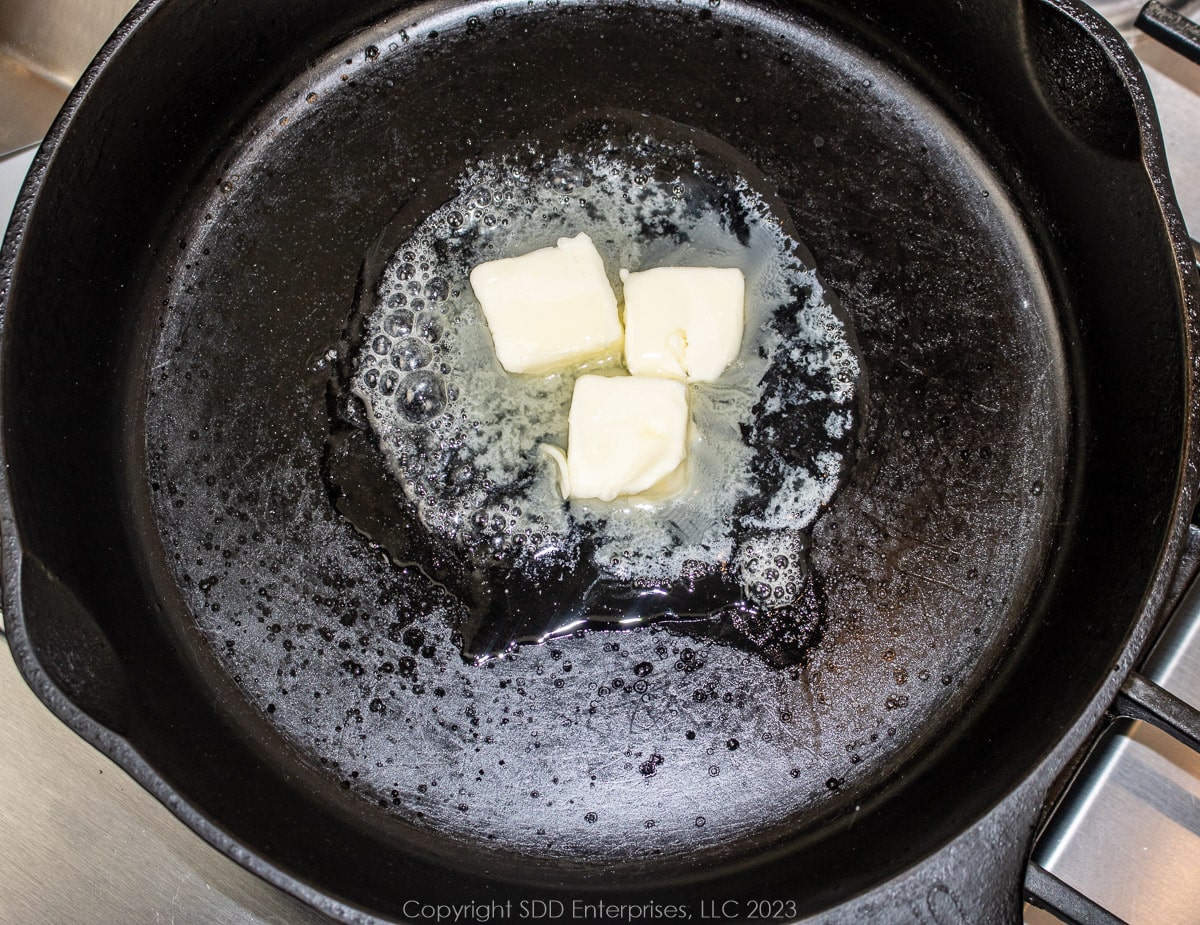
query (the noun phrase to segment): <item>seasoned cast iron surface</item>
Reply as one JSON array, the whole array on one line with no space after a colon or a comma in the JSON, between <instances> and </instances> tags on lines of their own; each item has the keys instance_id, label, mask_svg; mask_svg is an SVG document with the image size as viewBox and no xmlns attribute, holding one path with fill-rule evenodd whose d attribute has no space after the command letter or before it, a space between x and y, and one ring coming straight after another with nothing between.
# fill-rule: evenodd
<instances>
[{"instance_id":1,"label":"seasoned cast iron surface","mask_svg":"<svg viewBox=\"0 0 1200 925\"><path fill-rule=\"evenodd\" d=\"M818 31L799 31L727 3L719 11L544 7L444 23L411 35L386 24L336 50L266 104L240 139L223 152L172 231L155 272L172 280L150 366L145 420L149 486L165 555L188 603L176 617L180 639L202 638L214 653L208 681L216 697L231 679L275 731L263 752L291 751L340 782L350 803L374 802L382 823L426 831L426 851L448 855L462 841L532 858L571 857L587 865L733 849L746 837L799 831L852 808L943 733L1009 642L1048 550L1063 478L1068 400L1060 342L1036 259L1004 191L961 134L896 74ZM857 327L870 396L848 481L812 531L811 563L825 592L825 637L803 666L779 670L744 652L662 627L564 640L479 669L464 665L449 637L446 596L416 572L397 569L334 511L321 478L329 368L370 242L429 176L452 173L486 145L604 105L651 113L706 131L745 152L780 192L803 240Z\"/></svg>"},{"instance_id":2,"label":"seasoned cast iron surface","mask_svg":"<svg viewBox=\"0 0 1200 925\"><path fill-rule=\"evenodd\" d=\"M816 580L807 565L808 528L839 487L865 392L848 319L818 281L781 201L755 167L730 146L680 125L634 112L609 110L551 126L523 142L502 141L489 171L426 182L421 198L405 204L370 250L330 386L330 435L322 470L336 509L402 566L415 565L450 592L460 604L452 620L464 657L480 661L512 648L593 629L626 630L663 619L705 621L688 628L755 652L777 667L799 665L820 636L823 610ZM693 422L702 439L689 460L692 499L646 512L609 512L564 505L539 442L564 440L574 371L533 379L504 373L466 277L472 267L495 257L524 253L581 231L591 232L618 292L618 267L645 268L673 260L745 267L747 316L741 352L718 382L690 389ZM432 224L431 245L413 231Z\"/></svg>"}]
</instances>

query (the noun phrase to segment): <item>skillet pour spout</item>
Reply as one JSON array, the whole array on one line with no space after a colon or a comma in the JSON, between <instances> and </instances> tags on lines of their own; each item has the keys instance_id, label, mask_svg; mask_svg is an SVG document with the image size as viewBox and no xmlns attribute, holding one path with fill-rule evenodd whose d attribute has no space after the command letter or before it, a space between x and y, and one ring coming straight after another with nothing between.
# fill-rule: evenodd
<instances>
[{"instance_id":1,"label":"skillet pour spout","mask_svg":"<svg viewBox=\"0 0 1200 925\"><path fill-rule=\"evenodd\" d=\"M0 521L7 635L22 674L47 705L226 855L341 922L405 922L426 902L526 902L562 921L599 902L742 920L1017 922L1030 844L1058 782L1093 735L1159 622L1195 501L1198 284L1144 78L1120 37L1075 0L848 2L338 4L330 0L147 0L134 9L72 95L37 157L0 256ZM799 664L773 666L724 644L662 626L558 640L479 667L462 663L450 637L455 596L386 556L337 511L323 476L330 370L367 253L394 214L499 146L596 110L635 111L703 132L740 151L777 191L826 286L856 329L868 390L845 483L812 524L809 560L824 595L821 640Z\"/></svg>"}]
</instances>

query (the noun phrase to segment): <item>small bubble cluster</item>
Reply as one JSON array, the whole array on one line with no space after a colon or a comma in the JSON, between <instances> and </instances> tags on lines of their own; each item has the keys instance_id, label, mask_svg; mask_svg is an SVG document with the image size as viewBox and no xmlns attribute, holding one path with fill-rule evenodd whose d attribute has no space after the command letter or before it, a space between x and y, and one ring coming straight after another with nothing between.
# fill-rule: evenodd
<instances>
[{"instance_id":1,"label":"small bubble cluster","mask_svg":"<svg viewBox=\"0 0 1200 925\"><path fill-rule=\"evenodd\" d=\"M745 537L739 545L738 556L738 573L748 600L765 607L778 606L795 601L803 590L808 571L808 566L802 533L774 531L752 533Z\"/></svg>"}]
</instances>

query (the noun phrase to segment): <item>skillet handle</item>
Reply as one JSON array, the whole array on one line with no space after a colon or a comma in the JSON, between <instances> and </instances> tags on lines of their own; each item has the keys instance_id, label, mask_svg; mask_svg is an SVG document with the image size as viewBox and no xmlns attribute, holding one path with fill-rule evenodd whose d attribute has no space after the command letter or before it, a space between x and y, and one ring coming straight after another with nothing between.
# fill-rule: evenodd
<instances>
[{"instance_id":1,"label":"skillet handle","mask_svg":"<svg viewBox=\"0 0 1200 925\"><path fill-rule=\"evenodd\" d=\"M9 627L8 639L18 666L42 699L64 695L69 702L112 731L121 734L126 727L129 699L129 679L107 636L88 607L67 582L37 556L27 551L21 558L19 585L20 606L26 618ZM28 664L31 658L57 690L52 690L44 683L33 679Z\"/></svg>"},{"instance_id":2,"label":"skillet handle","mask_svg":"<svg viewBox=\"0 0 1200 925\"><path fill-rule=\"evenodd\" d=\"M1200 26L1156 0L1149 0L1141 10L1134 24L1149 36L1196 64L1200 64Z\"/></svg>"}]
</instances>

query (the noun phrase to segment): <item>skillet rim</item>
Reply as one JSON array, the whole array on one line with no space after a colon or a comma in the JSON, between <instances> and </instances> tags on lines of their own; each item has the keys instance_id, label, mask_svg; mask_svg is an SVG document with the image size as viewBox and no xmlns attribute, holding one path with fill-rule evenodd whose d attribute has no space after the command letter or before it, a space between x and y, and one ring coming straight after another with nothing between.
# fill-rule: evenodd
<instances>
[{"instance_id":1,"label":"skillet rim","mask_svg":"<svg viewBox=\"0 0 1200 925\"><path fill-rule=\"evenodd\" d=\"M1191 243L1173 192L1160 126L1148 83L1131 49L1101 15L1080 0L1037 0L1077 23L1104 51L1121 76L1138 124L1139 162L1152 189L1173 252L1176 273L1171 286L1184 313L1182 320L1185 359L1183 447L1170 515L1151 581L1130 621L1115 667L1053 745L962 830L967 833L1002 806L1015 802L1036 807L1040 818L1052 781L1071 767L1071 760L1099 729L1100 719L1161 622L1162 610L1180 562L1200 484L1200 282ZM53 682L34 654L25 626L20 583L24 549L16 521L4 441L0 435L0 563L6 635L20 674L47 708L87 742L107 756L209 844L261 878L319 910L343 921L382 921L369 912L312 887L247 846L194 808L185 796L170 786L124 737L112 731L83 711ZM95 82L134 31L170 0L140 0L101 49L71 93L41 145L23 185L0 249L0 357L6 341L9 303L27 228L37 220L36 209L45 176ZM867 892L899 880L954 843L953 839ZM0 434L7 425L0 401Z\"/></svg>"}]
</instances>

